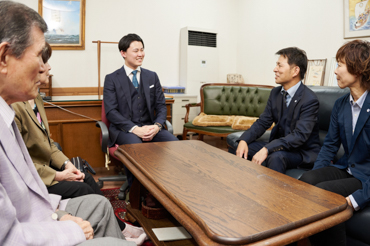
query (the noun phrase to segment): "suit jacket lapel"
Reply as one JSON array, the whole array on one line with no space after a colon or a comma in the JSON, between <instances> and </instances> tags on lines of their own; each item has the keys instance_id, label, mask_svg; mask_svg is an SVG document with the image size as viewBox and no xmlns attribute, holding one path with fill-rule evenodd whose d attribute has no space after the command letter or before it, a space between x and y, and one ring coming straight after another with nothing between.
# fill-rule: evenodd
<instances>
[{"instance_id":1,"label":"suit jacket lapel","mask_svg":"<svg viewBox=\"0 0 370 246\"><path fill-rule=\"evenodd\" d=\"M13 120L12 126L15 134L15 139L11 134L7 127L3 125L0 133L1 139L7 139L6 143L0 140L0 142L4 149L10 161L27 186L33 191L42 197L50 202L48 199L49 198L48 193L44 184L38 174L30 156L17 127L17 126ZM19 151L21 151L23 155L19 155ZM22 165L24 162L27 166Z\"/></svg>"},{"instance_id":2,"label":"suit jacket lapel","mask_svg":"<svg viewBox=\"0 0 370 246\"><path fill-rule=\"evenodd\" d=\"M39 113L41 118L44 123L44 125L46 129L47 134L49 134L50 130L49 129L49 125L47 124L45 124L47 117L46 118L46 113L43 106L43 101L40 95L39 94L35 100L35 102L38 108ZM39 124L38 124L41 129L44 130L42 126ZM37 119L37 123L39 123L38 121Z\"/></svg>"},{"instance_id":3,"label":"suit jacket lapel","mask_svg":"<svg viewBox=\"0 0 370 246\"><path fill-rule=\"evenodd\" d=\"M351 153L353 149L357 138L362 130L370 115L370 94L368 94L366 98L362 108L356 124L354 133L352 137L351 142L349 153ZM351 119L352 121L352 118Z\"/></svg>"},{"instance_id":4,"label":"suit jacket lapel","mask_svg":"<svg viewBox=\"0 0 370 246\"><path fill-rule=\"evenodd\" d=\"M281 89L280 89L278 94L277 97L276 102L280 102L282 103L277 103L278 114L279 116L279 122L283 115L283 97L281 93Z\"/></svg>"},{"instance_id":5,"label":"suit jacket lapel","mask_svg":"<svg viewBox=\"0 0 370 246\"><path fill-rule=\"evenodd\" d=\"M288 108L288 112L286 122L286 126L289 126L290 128L291 120L292 120L295 109L295 108L298 104L301 99L303 92L305 88L306 87L302 84L301 84L294 95L294 96L295 97L291 98L290 103Z\"/></svg>"},{"instance_id":6,"label":"suit jacket lapel","mask_svg":"<svg viewBox=\"0 0 370 246\"><path fill-rule=\"evenodd\" d=\"M349 102L349 100L346 100L348 101L344 104L343 117L345 134L347 141L347 145L349 149L349 153L351 151L351 147L352 131L352 113L351 106Z\"/></svg>"},{"instance_id":7,"label":"suit jacket lapel","mask_svg":"<svg viewBox=\"0 0 370 246\"><path fill-rule=\"evenodd\" d=\"M43 129L39 123L37 118L32 108L31 109L31 105L26 101L22 103L24 103L25 110L35 124L37 126L41 129L43 130Z\"/></svg>"},{"instance_id":8,"label":"suit jacket lapel","mask_svg":"<svg viewBox=\"0 0 370 246\"><path fill-rule=\"evenodd\" d=\"M150 85L148 79L146 75L147 75L145 70L143 69L141 69L140 82L140 86L142 86L142 87L146 101L147 106L150 116L151 120L153 120L152 117L151 107L150 100Z\"/></svg>"},{"instance_id":9,"label":"suit jacket lapel","mask_svg":"<svg viewBox=\"0 0 370 246\"><path fill-rule=\"evenodd\" d=\"M132 108L131 101L131 96L129 86L131 85L128 83L132 83L128 76L127 75L123 65L122 67L116 74L117 81L119 82L117 86L120 88L118 88L119 90L117 91L122 91L124 94L129 108L129 112L131 112L131 106Z\"/></svg>"}]
</instances>

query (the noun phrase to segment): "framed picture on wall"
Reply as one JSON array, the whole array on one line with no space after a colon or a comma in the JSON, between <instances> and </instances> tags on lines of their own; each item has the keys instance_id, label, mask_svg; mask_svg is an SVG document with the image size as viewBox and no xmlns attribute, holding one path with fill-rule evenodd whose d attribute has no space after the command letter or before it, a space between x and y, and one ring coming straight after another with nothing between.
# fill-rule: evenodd
<instances>
[{"instance_id":1,"label":"framed picture on wall","mask_svg":"<svg viewBox=\"0 0 370 246\"><path fill-rule=\"evenodd\" d=\"M44 19L48 26L48 30L45 34L45 39L51 45L53 49L66 50L85 50L85 10L86 0L39 0L38 12Z\"/></svg>"},{"instance_id":2,"label":"framed picture on wall","mask_svg":"<svg viewBox=\"0 0 370 246\"><path fill-rule=\"evenodd\" d=\"M303 82L304 82L305 85L322 86L324 82L325 74L326 63L327 59L317 59L313 60L308 60L308 64L306 74Z\"/></svg>"},{"instance_id":3,"label":"framed picture on wall","mask_svg":"<svg viewBox=\"0 0 370 246\"><path fill-rule=\"evenodd\" d=\"M348 38L363 37L370 36L370 22L369 18L370 12L370 0L344 0L344 38Z\"/></svg>"},{"instance_id":4,"label":"framed picture on wall","mask_svg":"<svg viewBox=\"0 0 370 246\"><path fill-rule=\"evenodd\" d=\"M329 79L328 86L338 86L338 84L335 73L334 72L338 65L338 64L335 57L332 57L331 62L329 73Z\"/></svg>"}]
</instances>

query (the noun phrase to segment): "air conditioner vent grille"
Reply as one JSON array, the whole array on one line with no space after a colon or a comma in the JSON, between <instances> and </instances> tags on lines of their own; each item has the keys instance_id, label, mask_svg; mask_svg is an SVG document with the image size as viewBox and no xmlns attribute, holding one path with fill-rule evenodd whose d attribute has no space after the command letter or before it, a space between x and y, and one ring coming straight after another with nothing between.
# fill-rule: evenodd
<instances>
[{"instance_id":1,"label":"air conditioner vent grille","mask_svg":"<svg viewBox=\"0 0 370 246\"><path fill-rule=\"evenodd\" d=\"M216 33L212 33L193 31L188 31L188 45L199 46L212 47L216 48L217 46L217 35Z\"/></svg>"}]
</instances>

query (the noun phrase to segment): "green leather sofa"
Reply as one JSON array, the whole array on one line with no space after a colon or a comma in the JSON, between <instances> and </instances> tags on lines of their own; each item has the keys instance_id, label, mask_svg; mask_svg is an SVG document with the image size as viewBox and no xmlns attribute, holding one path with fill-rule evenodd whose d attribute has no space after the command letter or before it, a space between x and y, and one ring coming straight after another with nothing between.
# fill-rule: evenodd
<instances>
[{"instance_id":1,"label":"green leather sofa","mask_svg":"<svg viewBox=\"0 0 370 246\"><path fill-rule=\"evenodd\" d=\"M199 138L197 139L203 140L203 135L207 135L225 137L232 133L240 131L232 129L230 126L197 126L192 124L192 122L188 122L189 112L191 107L200 107L201 111L202 112L208 115L230 115L243 116L258 117L264 110L271 90L273 86L258 85L250 84L237 84L215 83L205 84L200 89L201 102L196 104L186 104L186 109L185 122L183 132L183 139L186 139L187 134L190 132L199 133Z\"/></svg>"}]
</instances>

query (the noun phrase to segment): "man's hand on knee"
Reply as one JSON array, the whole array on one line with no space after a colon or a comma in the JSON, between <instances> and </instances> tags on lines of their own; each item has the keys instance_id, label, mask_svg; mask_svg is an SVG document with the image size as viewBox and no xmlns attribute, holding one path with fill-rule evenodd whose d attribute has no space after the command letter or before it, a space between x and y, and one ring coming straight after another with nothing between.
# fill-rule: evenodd
<instances>
[{"instance_id":1,"label":"man's hand on knee","mask_svg":"<svg viewBox=\"0 0 370 246\"><path fill-rule=\"evenodd\" d=\"M241 140L238 145L238 147L236 151L236 156L237 156L241 158L243 158L243 154L244 155L244 159L247 159L248 153L248 147L247 143L243 140Z\"/></svg>"},{"instance_id":2,"label":"man's hand on knee","mask_svg":"<svg viewBox=\"0 0 370 246\"><path fill-rule=\"evenodd\" d=\"M67 214L60 218L60 221L65 221L70 220L78 224L83 231L83 232L85 236L87 241L88 240L93 239L94 235L94 232L92 227L91 226L90 222L82 219L83 218L76 217L69 214Z\"/></svg>"},{"instance_id":3,"label":"man's hand on knee","mask_svg":"<svg viewBox=\"0 0 370 246\"><path fill-rule=\"evenodd\" d=\"M260 165L264 162L268 155L268 151L266 147L264 147L254 155L252 159L252 162Z\"/></svg>"},{"instance_id":4,"label":"man's hand on knee","mask_svg":"<svg viewBox=\"0 0 370 246\"><path fill-rule=\"evenodd\" d=\"M133 131L131 132L140 138L143 139L143 138L147 138L146 136L149 134L150 130L151 129L146 126L142 126L144 127L135 127Z\"/></svg>"},{"instance_id":5,"label":"man's hand on knee","mask_svg":"<svg viewBox=\"0 0 370 246\"><path fill-rule=\"evenodd\" d=\"M148 125L146 126L145 126L148 130L147 134L141 139L144 141L151 141L154 137L159 131L159 127L155 125Z\"/></svg>"}]
</instances>

